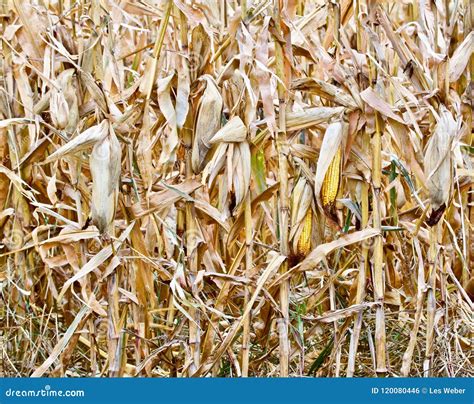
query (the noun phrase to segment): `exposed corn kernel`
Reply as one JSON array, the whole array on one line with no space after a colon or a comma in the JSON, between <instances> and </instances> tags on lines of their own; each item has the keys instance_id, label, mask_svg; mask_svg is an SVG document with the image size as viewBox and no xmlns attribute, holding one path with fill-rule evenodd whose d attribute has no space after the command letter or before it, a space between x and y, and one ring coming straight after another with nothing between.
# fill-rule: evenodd
<instances>
[{"instance_id":1,"label":"exposed corn kernel","mask_svg":"<svg viewBox=\"0 0 474 404\"><path fill-rule=\"evenodd\" d=\"M321 198L324 209L334 204L338 193L340 181L341 159L342 152L340 147L339 147L325 175L321 190Z\"/></svg>"},{"instance_id":2,"label":"exposed corn kernel","mask_svg":"<svg viewBox=\"0 0 474 404\"><path fill-rule=\"evenodd\" d=\"M301 257L305 257L311 250L311 243L312 221L312 211L310 207L305 216L303 223L303 228L297 244L297 252L296 250L297 255Z\"/></svg>"}]
</instances>

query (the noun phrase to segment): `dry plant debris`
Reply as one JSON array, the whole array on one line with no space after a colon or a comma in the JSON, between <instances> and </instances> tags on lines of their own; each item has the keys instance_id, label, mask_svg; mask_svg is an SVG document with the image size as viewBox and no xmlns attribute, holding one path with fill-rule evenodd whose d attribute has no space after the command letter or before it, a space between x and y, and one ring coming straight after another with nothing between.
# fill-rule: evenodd
<instances>
[{"instance_id":1,"label":"dry plant debris","mask_svg":"<svg viewBox=\"0 0 474 404\"><path fill-rule=\"evenodd\" d=\"M474 214L474 138L473 133L474 9L471 1L275 0L1 0L0 5L0 342L2 376L133 376L168 377L195 376L473 376Z\"/></svg>"}]
</instances>

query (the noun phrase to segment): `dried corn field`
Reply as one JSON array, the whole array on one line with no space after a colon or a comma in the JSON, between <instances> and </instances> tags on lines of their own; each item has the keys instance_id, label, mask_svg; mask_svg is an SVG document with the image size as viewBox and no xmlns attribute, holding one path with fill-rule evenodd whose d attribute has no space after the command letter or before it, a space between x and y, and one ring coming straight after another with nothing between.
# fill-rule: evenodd
<instances>
[{"instance_id":1,"label":"dried corn field","mask_svg":"<svg viewBox=\"0 0 474 404\"><path fill-rule=\"evenodd\" d=\"M320 0L78 0L1 0L0 5L0 320L1 373L5 376L146 376L155 377L314 376L318 377L387 376L473 376L474 216L474 137L472 131L474 57L474 6L467 0L434 1Z\"/></svg>"}]
</instances>

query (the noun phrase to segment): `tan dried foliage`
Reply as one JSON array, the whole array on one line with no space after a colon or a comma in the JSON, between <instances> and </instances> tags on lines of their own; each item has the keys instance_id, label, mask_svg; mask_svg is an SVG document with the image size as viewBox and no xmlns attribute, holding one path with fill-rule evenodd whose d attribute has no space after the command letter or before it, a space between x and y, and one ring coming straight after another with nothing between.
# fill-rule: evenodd
<instances>
[{"instance_id":1,"label":"tan dried foliage","mask_svg":"<svg viewBox=\"0 0 474 404\"><path fill-rule=\"evenodd\" d=\"M141 2L109 0L73 1L6 0L0 3L0 266L1 376L139 376L162 377L203 376L473 376L472 332L474 247L473 40L473 5L469 0L449 1L284 0L252 1L162 0Z\"/></svg>"}]
</instances>

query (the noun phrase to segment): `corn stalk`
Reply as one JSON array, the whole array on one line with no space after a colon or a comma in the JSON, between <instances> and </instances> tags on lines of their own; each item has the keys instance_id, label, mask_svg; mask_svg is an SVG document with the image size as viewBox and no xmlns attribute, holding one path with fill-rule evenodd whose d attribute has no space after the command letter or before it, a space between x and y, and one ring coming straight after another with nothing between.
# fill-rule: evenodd
<instances>
[{"instance_id":1,"label":"corn stalk","mask_svg":"<svg viewBox=\"0 0 474 404\"><path fill-rule=\"evenodd\" d=\"M252 238L253 238L251 204L251 194L250 189L247 192L245 203L245 239L246 245L245 268L245 274L247 279L251 279L253 262L252 264L253 243ZM242 358L241 371L243 377L247 377L249 369L250 332L251 319L251 315L248 315L244 321L242 343ZM248 307L250 296L250 291L248 285L245 290L244 307Z\"/></svg>"},{"instance_id":2,"label":"corn stalk","mask_svg":"<svg viewBox=\"0 0 474 404\"><path fill-rule=\"evenodd\" d=\"M285 79L283 45L276 37L275 39L276 74L281 79L278 83L279 111L279 120L276 138L276 142L278 157L278 175L280 184L279 191L279 221L280 251L281 255L288 257L289 253L289 242L288 225L289 221L288 178L288 148L286 134L286 105L287 107L286 92L283 83ZM280 286L280 308L282 317L278 320L278 324L280 345L280 377L287 377L289 372L289 338L288 334L289 318L289 280L284 280ZM281 32L281 24L282 0L275 0L274 7L274 19ZM279 270L283 274L287 272L288 268L288 261L284 261Z\"/></svg>"},{"instance_id":3,"label":"corn stalk","mask_svg":"<svg viewBox=\"0 0 474 404\"><path fill-rule=\"evenodd\" d=\"M381 201L382 173L382 139L383 125L381 117L377 111L374 111L375 128L375 132L372 137L372 156L373 156L371 173L372 185L373 227L380 231L380 235L378 235L374 238L373 251L372 278L374 291L374 301L378 304L376 310L375 341L376 363L376 373L383 376L387 371L386 365L387 361L386 354L386 336L384 302L384 292L385 286L384 263L383 238L381 234ZM369 79L371 83L375 83L377 76L377 71L374 63L370 63L370 75ZM372 25L373 30L375 25Z\"/></svg>"}]
</instances>

